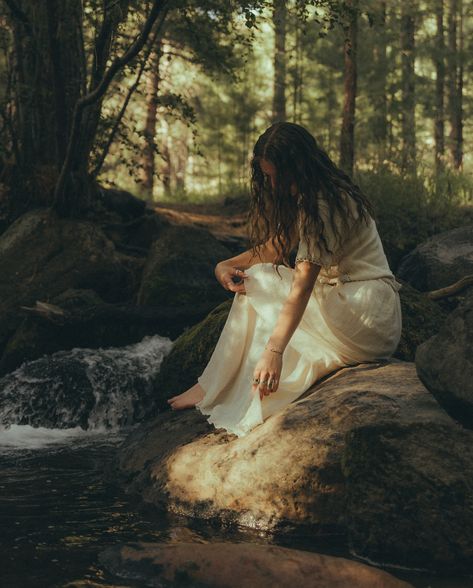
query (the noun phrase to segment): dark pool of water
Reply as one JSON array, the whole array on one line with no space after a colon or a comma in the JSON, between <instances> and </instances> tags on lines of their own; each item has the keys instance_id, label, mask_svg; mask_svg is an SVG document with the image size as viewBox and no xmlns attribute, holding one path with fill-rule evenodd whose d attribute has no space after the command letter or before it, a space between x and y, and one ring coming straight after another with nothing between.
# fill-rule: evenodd
<instances>
[{"instance_id":1,"label":"dark pool of water","mask_svg":"<svg viewBox=\"0 0 473 588\"><path fill-rule=\"evenodd\" d=\"M21 442L22 432L19 427L15 434L19 437L3 446L0 434L0 554L0 588L51 588L69 586L137 586L139 585L111 577L98 563L97 554L106 547L119 543L134 541L176 542L183 541L196 541L203 542L222 541L272 543L284 546L350 557L342 547L314 542L311 537L273 537L260 532L231 530L160 512L142 505L123 493L120 487L104 477L104 471L116 458L116 449L123 436L106 434L99 435L58 438L45 444L43 439L37 438L26 443ZM473 579L435 578L404 571L389 570L392 574L409 581L418 588L473 588Z\"/></svg>"}]
</instances>

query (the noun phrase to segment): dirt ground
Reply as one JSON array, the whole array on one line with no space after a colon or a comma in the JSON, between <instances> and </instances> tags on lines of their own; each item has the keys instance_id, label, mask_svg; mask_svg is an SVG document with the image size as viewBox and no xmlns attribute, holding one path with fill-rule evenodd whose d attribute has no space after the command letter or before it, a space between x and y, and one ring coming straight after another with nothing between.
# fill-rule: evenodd
<instances>
[{"instance_id":1,"label":"dirt ground","mask_svg":"<svg viewBox=\"0 0 473 588\"><path fill-rule=\"evenodd\" d=\"M240 200L233 200L226 202L198 203L170 203L158 202L152 207L155 211L166 218L174 224L191 224L202 227L208 230L217 238L226 237L232 237L247 238L247 218L248 202Z\"/></svg>"}]
</instances>

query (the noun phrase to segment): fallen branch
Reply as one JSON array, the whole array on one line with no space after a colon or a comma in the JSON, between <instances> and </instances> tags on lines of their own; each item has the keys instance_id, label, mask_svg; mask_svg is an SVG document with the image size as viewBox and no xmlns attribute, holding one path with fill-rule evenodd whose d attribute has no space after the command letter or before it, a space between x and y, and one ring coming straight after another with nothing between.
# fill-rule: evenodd
<instances>
[{"instance_id":1,"label":"fallen branch","mask_svg":"<svg viewBox=\"0 0 473 588\"><path fill-rule=\"evenodd\" d=\"M28 314L37 316L58 324L64 324L66 316L66 314L62 308L56 305L40 301L36 301L35 307L20 306L20 309L24 311Z\"/></svg>"},{"instance_id":2,"label":"fallen branch","mask_svg":"<svg viewBox=\"0 0 473 588\"><path fill-rule=\"evenodd\" d=\"M431 291L426 293L429 298L433 300L438 300L450 296L457 294L465 288L473 284L473 274L465 276L456 282L446 287Z\"/></svg>"}]
</instances>

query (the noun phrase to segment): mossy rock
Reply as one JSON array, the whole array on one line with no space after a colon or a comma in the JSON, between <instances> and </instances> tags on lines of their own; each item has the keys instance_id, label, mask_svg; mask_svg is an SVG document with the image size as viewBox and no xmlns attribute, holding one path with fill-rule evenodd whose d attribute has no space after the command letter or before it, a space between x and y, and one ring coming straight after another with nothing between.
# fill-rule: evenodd
<instances>
[{"instance_id":1,"label":"mossy rock","mask_svg":"<svg viewBox=\"0 0 473 588\"><path fill-rule=\"evenodd\" d=\"M62 350L69 350L75 347L100 347L93 344L99 341L103 344L104 340L88 323L85 329L79 327L75 324L65 325L59 320L54 321L42 319L33 315L26 315L6 345L0 360L0 375L7 374L20 366L23 362L37 359L44 355L49 354ZM66 315L73 310L82 310L86 311L103 304L103 300L92 290L84 290L70 289L49 300L51 304L62 309ZM110 339L110 327L114 325L103 325L103 330L109 347L114 344Z\"/></svg>"},{"instance_id":2,"label":"mossy rock","mask_svg":"<svg viewBox=\"0 0 473 588\"><path fill-rule=\"evenodd\" d=\"M95 290L104 301L112 303L131 300L135 294L137 277L142 270L134 259L119 254L112 243L98 226L89 221L59 218L51 209L35 209L19 217L0 237L0 273L2 277L0 284L0 354L9 337L13 334L23 318L20 307L33 305L37 301L50 302L53 297L70 288Z\"/></svg>"},{"instance_id":3,"label":"mossy rock","mask_svg":"<svg viewBox=\"0 0 473 588\"><path fill-rule=\"evenodd\" d=\"M164 359L160 370L156 377L155 386L160 398L158 402L160 408L169 408L166 399L182 392L194 385L208 363L222 331L231 307L233 299L229 299L218 306L202 321L184 332L174 343L172 350Z\"/></svg>"},{"instance_id":4,"label":"mossy rock","mask_svg":"<svg viewBox=\"0 0 473 588\"><path fill-rule=\"evenodd\" d=\"M138 295L138 304L151 305L193 305L204 300L215 306L228 298L229 293L219 285L214 275L215 265L220 261L231 257L230 251L225 247L210 233L203 229L195 227L174 225L165 230L161 236L154 242L150 250L145 266L141 285Z\"/></svg>"},{"instance_id":5,"label":"mossy rock","mask_svg":"<svg viewBox=\"0 0 473 588\"><path fill-rule=\"evenodd\" d=\"M424 342L439 331L442 324L446 318L447 314L437 303L430 299L424 294L420 292L401 279L397 278L403 287L400 290L400 294L402 314L402 333L400 343L394 355L394 357L407 361L414 361L417 346Z\"/></svg>"}]
</instances>

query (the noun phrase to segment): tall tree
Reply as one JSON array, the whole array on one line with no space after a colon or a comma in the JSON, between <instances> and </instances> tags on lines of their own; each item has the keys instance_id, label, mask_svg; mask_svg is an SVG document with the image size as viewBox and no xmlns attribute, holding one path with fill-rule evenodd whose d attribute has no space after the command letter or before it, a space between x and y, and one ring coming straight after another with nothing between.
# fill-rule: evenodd
<instances>
[{"instance_id":1,"label":"tall tree","mask_svg":"<svg viewBox=\"0 0 473 588\"><path fill-rule=\"evenodd\" d=\"M354 134L357 85L357 38L358 0L347 0L348 14L348 23L345 29L344 52L344 99L340 140L340 167L349 175L353 174L355 152L354 143L355 139Z\"/></svg>"},{"instance_id":2,"label":"tall tree","mask_svg":"<svg viewBox=\"0 0 473 588\"><path fill-rule=\"evenodd\" d=\"M38 199L48 197L44 194L39 194L40 177L44 183L53 186L65 154L72 121L72 113L84 87L86 75L82 53L82 9L80 0L72 0L68 2L38 2L26 0L20 4L7 0L14 44L12 76L15 84L13 119L10 127L16 131L12 139L16 145L16 175L19 188L11 205L21 208ZM62 26L65 21L71 26Z\"/></svg>"},{"instance_id":3,"label":"tall tree","mask_svg":"<svg viewBox=\"0 0 473 588\"><path fill-rule=\"evenodd\" d=\"M378 162L379 163L384 161L386 157L387 142L388 134L388 94L387 81L388 71L387 48L387 27L386 0L382 0L377 7L375 26L375 33L373 36L373 73L370 77L370 86L372 90L370 93L371 100L373 107L373 115L371 121Z\"/></svg>"},{"instance_id":4,"label":"tall tree","mask_svg":"<svg viewBox=\"0 0 473 588\"><path fill-rule=\"evenodd\" d=\"M415 108L416 103L415 88L415 31L416 27L415 16L415 7L414 2L401 2L401 48L402 58L401 62L402 90L402 151L401 166L404 171L413 171L415 174L416 166L416 131Z\"/></svg>"},{"instance_id":5,"label":"tall tree","mask_svg":"<svg viewBox=\"0 0 473 588\"><path fill-rule=\"evenodd\" d=\"M463 154L463 118L462 113L463 91L463 45L464 41L463 36L463 4L462 0L450 0L448 20L448 88L449 92L448 113L450 123L449 148L453 165L457 169L462 168Z\"/></svg>"},{"instance_id":6,"label":"tall tree","mask_svg":"<svg viewBox=\"0 0 473 588\"><path fill-rule=\"evenodd\" d=\"M157 39L150 56L150 66L147 79L146 90L146 116L144 136L145 144L142 155L143 175L143 190L146 197L149 202L153 201L155 170L156 138L157 115L158 105L158 96L160 80L160 63L162 55L162 43L161 39Z\"/></svg>"},{"instance_id":7,"label":"tall tree","mask_svg":"<svg viewBox=\"0 0 473 588\"><path fill-rule=\"evenodd\" d=\"M163 21L167 11L167 1L154 0L147 14L142 28L128 47L117 57L113 58L112 49L119 25L128 16L129 0L103 0L101 21L95 36L90 75L87 80L87 57L85 53L84 14L82 0L37 2L33 0L25 0L20 4L15 0L6 0L14 42L15 72L16 89L14 96L16 106L11 127L15 135L11 139L16 145L16 173L18 188L11 204L18 209L12 216L38 201L52 205L59 214L67 216L81 213L89 207L96 188L89 175L88 164L100 117L104 95L117 73L136 57L147 41L151 29L160 16ZM27 202L18 203L18 194L25 194Z\"/></svg>"},{"instance_id":8,"label":"tall tree","mask_svg":"<svg viewBox=\"0 0 473 588\"><path fill-rule=\"evenodd\" d=\"M444 168L445 136L445 107L444 103L445 83L445 45L444 22L444 0L436 0L436 29L434 53L434 58L436 70L435 115L434 138L435 136L435 162L436 172L438 173Z\"/></svg>"},{"instance_id":9,"label":"tall tree","mask_svg":"<svg viewBox=\"0 0 473 588\"><path fill-rule=\"evenodd\" d=\"M286 89L286 27L287 13L286 0L273 0L273 23L275 35L274 60L274 84L273 99L272 118L273 122L280 120L283 121L286 119L286 97L285 93Z\"/></svg>"}]
</instances>

